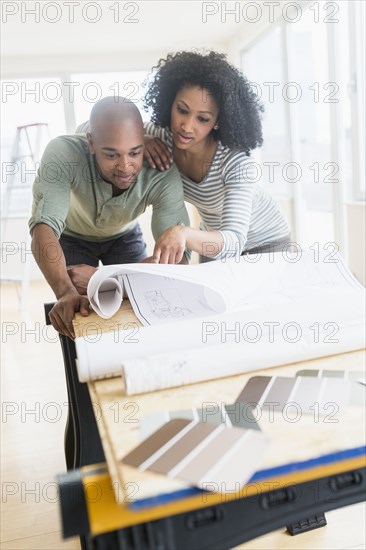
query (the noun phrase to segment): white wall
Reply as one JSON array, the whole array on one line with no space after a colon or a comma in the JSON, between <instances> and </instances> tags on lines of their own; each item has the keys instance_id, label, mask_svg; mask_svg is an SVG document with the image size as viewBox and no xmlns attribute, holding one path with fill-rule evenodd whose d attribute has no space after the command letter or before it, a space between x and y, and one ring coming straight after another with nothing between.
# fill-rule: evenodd
<instances>
[{"instance_id":1,"label":"white wall","mask_svg":"<svg viewBox=\"0 0 366 550\"><path fill-rule=\"evenodd\" d=\"M366 206L364 202L353 202L347 204L347 218L348 240L348 257L350 269L357 279L366 287L366 222Z\"/></svg>"},{"instance_id":2,"label":"white wall","mask_svg":"<svg viewBox=\"0 0 366 550\"><path fill-rule=\"evenodd\" d=\"M144 69L149 68L169 52L185 49L200 48L215 49L223 51L227 42L240 28L233 17L223 23L220 13L210 15L205 13L205 6L209 3L177 1L131 2L127 3L107 1L93 3L82 0L75 4L74 17L70 13L69 3L59 3L59 14L55 13L54 5L58 3L26 2L13 3L13 13L9 13L11 5L3 14L2 73L8 75L53 74L57 72L119 71ZM91 21L93 10L83 11L87 3L99 6L100 13L95 22ZM30 4L38 5L37 13L29 13ZM120 3L120 12L116 18L116 5ZM131 9L134 5L135 12L131 17Z\"/></svg>"}]
</instances>

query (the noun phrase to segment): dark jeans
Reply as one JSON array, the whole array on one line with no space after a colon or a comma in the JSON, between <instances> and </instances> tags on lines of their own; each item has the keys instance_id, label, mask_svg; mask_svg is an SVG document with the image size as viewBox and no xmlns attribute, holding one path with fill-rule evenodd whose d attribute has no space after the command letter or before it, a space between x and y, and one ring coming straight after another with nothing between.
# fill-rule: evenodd
<instances>
[{"instance_id":1,"label":"dark jeans","mask_svg":"<svg viewBox=\"0 0 366 550\"><path fill-rule=\"evenodd\" d=\"M261 245L259 246L243 252L242 255L247 255L264 253L279 252L286 250L288 246L291 242L290 235L280 241Z\"/></svg>"},{"instance_id":2,"label":"dark jeans","mask_svg":"<svg viewBox=\"0 0 366 550\"><path fill-rule=\"evenodd\" d=\"M128 263L133 263L138 262L146 257L146 246L139 224L137 224L131 231L121 236L106 241L98 242L89 241L64 235L61 236L59 241L64 253L66 261L66 265L86 264L92 266L97 267L100 261L105 265Z\"/></svg>"},{"instance_id":3,"label":"dark jeans","mask_svg":"<svg viewBox=\"0 0 366 550\"><path fill-rule=\"evenodd\" d=\"M241 255L246 255L266 253L276 252L280 252L286 250L291 241L290 235L280 241L264 244L249 250L244 251ZM199 255L199 263L204 263L214 261L213 258L205 256Z\"/></svg>"}]
</instances>

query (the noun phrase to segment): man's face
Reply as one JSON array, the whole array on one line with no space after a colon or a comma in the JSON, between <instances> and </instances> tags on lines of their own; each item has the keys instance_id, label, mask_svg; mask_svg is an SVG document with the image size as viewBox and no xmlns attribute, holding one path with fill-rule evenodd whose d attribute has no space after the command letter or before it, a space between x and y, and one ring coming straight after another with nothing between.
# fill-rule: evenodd
<instances>
[{"instance_id":1,"label":"man's face","mask_svg":"<svg viewBox=\"0 0 366 550\"><path fill-rule=\"evenodd\" d=\"M135 181L142 166L144 144L142 127L134 120L130 119L114 125L100 125L94 130L93 134L87 133L90 150L95 156L97 167L101 176L105 181L114 185L119 189L124 190L128 189Z\"/></svg>"}]
</instances>

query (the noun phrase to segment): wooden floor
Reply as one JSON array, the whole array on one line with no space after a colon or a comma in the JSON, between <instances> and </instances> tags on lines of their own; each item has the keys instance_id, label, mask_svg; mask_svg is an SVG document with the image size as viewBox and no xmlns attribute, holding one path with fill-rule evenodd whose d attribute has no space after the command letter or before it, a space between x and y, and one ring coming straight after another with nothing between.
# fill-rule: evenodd
<instances>
[{"instance_id":1,"label":"wooden floor","mask_svg":"<svg viewBox=\"0 0 366 550\"><path fill-rule=\"evenodd\" d=\"M80 549L77 539L62 541L58 507L56 476L66 470L63 453L63 435L67 411L67 401L60 344L55 331L51 327L45 328L43 302L53 301L53 294L44 282L31 284L28 311L20 314L18 308L18 283L3 283L1 291L2 301L2 352L1 383L2 413L1 436L2 457L1 466L1 548L5 550L46 549Z\"/></svg>"},{"instance_id":2,"label":"wooden floor","mask_svg":"<svg viewBox=\"0 0 366 550\"><path fill-rule=\"evenodd\" d=\"M1 437L2 450L1 469L1 550L48 550L79 549L78 539L62 541L59 515L56 476L66 470L63 452L63 436L67 410L63 365L60 346L55 332L50 327L46 328L43 313L43 302L53 301L53 294L45 283L35 282L31 286L27 313L18 313L17 283L2 283L2 349L1 386L2 410ZM310 548L329 550L339 549L360 550L366 547L365 504L358 504L326 514L328 527L296 537L284 536L284 528L240 546L244 550L276 548L304 550Z\"/></svg>"}]
</instances>

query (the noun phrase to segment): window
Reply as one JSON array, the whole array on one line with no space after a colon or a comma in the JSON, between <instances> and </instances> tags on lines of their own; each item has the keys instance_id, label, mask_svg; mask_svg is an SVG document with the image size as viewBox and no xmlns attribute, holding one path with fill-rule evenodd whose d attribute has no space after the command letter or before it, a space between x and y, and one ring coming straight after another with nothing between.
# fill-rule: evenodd
<instances>
[{"instance_id":1,"label":"window","mask_svg":"<svg viewBox=\"0 0 366 550\"><path fill-rule=\"evenodd\" d=\"M351 75L349 89L350 93L352 116L352 144L354 173L353 182L353 196L355 200L365 200L366 196L365 179L365 74L365 51L366 47L365 38L365 5L363 0L357 0L349 3L349 25L350 47L350 55L349 59Z\"/></svg>"},{"instance_id":2,"label":"window","mask_svg":"<svg viewBox=\"0 0 366 550\"><path fill-rule=\"evenodd\" d=\"M333 186L339 182L339 169L337 160L332 156L330 106L334 100L338 102L339 87L338 83L330 81L328 67L327 24L320 20L315 24L313 11L309 9L304 11L300 21L286 26L287 34L288 69L289 83L287 99L292 120L292 136L295 161L300 183L300 199L303 203L302 208L302 227L301 244L306 247L320 241L324 243L334 241Z\"/></svg>"},{"instance_id":3,"label":"window","mask_svg":"<svg viewBox=\"0 0 366 550\"><path fill-rule=\"evenodd\" d=\"M10 216L19 216L27 218L29 214L31 199L31 186L35 177L36 170L35 161L39 160L45 147L50 139L65 132L65 121L60 78L51 76L44 78L2 80L2 118L1 141L2 175L1 195L2 213L4 220ZM17 127L35 123L45 123L49 126L31 126L17 134ZM17 137L19 137L18 152L15 152ZM30 158L33 153L34 161Z\"/></svg>"},{"instance_id":4,"label":"window","mask_svg":"<svg viewBox=\"0 0 366 550\"><path fill-rule=\"evenodd\" d=\"M141 100L145 92L142 86L142 84L149 71L136 71L134 72L105 73L75 74L71 75L71 81L75 92L73 101L75 112L76 125L77 125L89 119L90 112L95 102L103 97L110 96L120 96L125 97L135 103L139 109L144 120L148 120L148 115L143 109Z\"/></svg>"},{"instance_id":5,"label":"window","mask_svg":"<svg viewBox=\"0 0 366 550\"><path fill-rule=\"evenodd\" d=\"M259 83L266 109L266 115L263 123L264 145L260 153L261 162L278 161L283 169L285 163L293 163L294 170L282 172L282 182L277 180L272 188L277 196L283 194L292 200L296 240L304 247L310 246L315 242L323 243L337 241L341 249L347 248L342 210L346 201L365 199L365 174L364 153L365 147L364 124L365 84L364 80L365 44L364 26L365 6L363 1L355 0L351 2L334 2L326 4L308 3L301 9L301 15L296 22L279 22L258 38L243 51L242 62L243 73L251 80ZM296 175L300 176L298 181L292 180ZM272 85L272 98L268 95Z\"/></svg>"},{"instance_id":6,"label":"window","mask_svg":"<svg viewBox=\"0 0 366 550\"><path fill-rule=\"evenodd\" d=\"M44 122L48 124L50 134L51 138L64 133L66 129L65 124L64 110L62 98L62 87L60 78L51 76L46 78L21 79L3 80L2 85L3 96L2 101L2 129L1 133L2 141L1 150L3 160L10 160L12 148L16 134L16 130L18 126L39 122ZM43 146L48 140L47 138Z\"/></svg>"},{"instance_id":7,"label":"window","mask_svg":"<svg viewBox=\"0 0 366 550\"><path fill-rule=\"evenodd\" d=\"M263 118L263 146L253 154L261 166L261 184L266 187L274 195L287 195L291 192L287 181L282 177L283 170L290 159L290 148L289 135L287 131L285 106L282 95L282 91L284 84L282 59L278 52L281 52L282 28L278 26L266 35L243 55L242 64L244 74L248 79L264 105L265 111Z\"/></svg>"}]
</instances>

